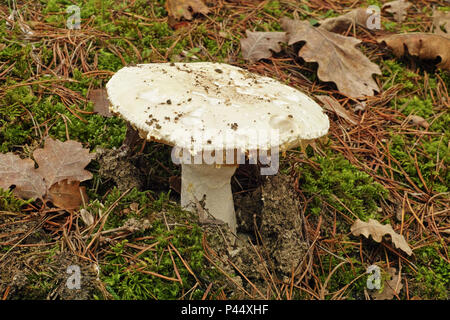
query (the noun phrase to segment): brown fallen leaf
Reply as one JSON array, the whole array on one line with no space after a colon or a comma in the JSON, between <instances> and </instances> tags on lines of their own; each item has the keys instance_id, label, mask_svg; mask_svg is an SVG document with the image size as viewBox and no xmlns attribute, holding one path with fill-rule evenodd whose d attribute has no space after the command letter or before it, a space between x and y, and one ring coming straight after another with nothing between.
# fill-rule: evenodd
<instances>
[{"instance_id":1,"label":"brown fallen leaf","mask_svg":"<svg viewBox=\"0 0 450 320\"><path fill-rule=\"evenodd\" d=\"M387 12L393 14L396 21L400 23L404 21L407 14L407 9L413 5L409 2L404 0L395 0L397 1L392 1L387 3L383 5L382 10L382 11Z\"/></svg>"},{"instance_id":2,"label":"brown fallen leaf","mask_svg":"<svg viewBox=\"0 0 450 320\"><path fill-rule=\"evenodd\" d=\"M42 176L36 174L35 165L34 161L30 159L22 159L18 156L12 153L5 154L0 154L0 188L7 190L13 185L15 185L14 193L17 197L25 199L41 199L45 194L47 189Z\"/></svg>"},{"instance_id":3,"label":"brown fallen leaf","mask_svg":"<svg viewBox=\"0 0 450 320\"><path fill-rule=\"evenodd\" d=\"M403 287L401 280L400 273L397 274L396 269L391 267L387 270L388 278L384 282L383 286L382 291L376 291L371 293L371 297L377 300L393 300L394 296L398 295Z\"/></svg>"},{"instance_id":4,"label":"brown fallen leaf","mask_svg":"<svg viewBox=\"0 0 450 320\"><path fill-rule=\"evenodd\" d=\"M80 203L80 188L79 186L80 182L91 178L93 174L83 169L95 156L89 153L89 149L82 148L81 143L69 140L64 142L47 138L44 149L36 149L33 154L39 168L35 169L35 162L30 159L22 159L18 156L11 153L4 154L0 154L0 188L5 189L15 186L14 190L14 194L19 197L25 199L40 199L44 202L51 200L57 206L66 209L71 209L76 205L73 203Z\"/></svg>"},{"instance_id":5,"label":"brown fallen leaf","mask_svg":"<svg viewBox=\"0 0 450 320\"><path fill-rule=\"evenodd\" d=\"M354 25L358 25L367 28L369 20L373 15L371 11L365 8L359 8L351 11L347 13L337 17L328 18L321 21L319 21L320 27L328 31L333 32L343 32L347 30L350 26Z\"/></svg>"},{"instance_id":6,"label":"brown fallen leaf","mask_svg":"<svg viewBox=\"0 0 450 320\"><path fill-rule=\"evenodd\" d=\"M95 89L90 91L88 95L88 99L93 102L94 107L93 111L105 117L111 117L113 116L109 109L110 103L107 97L107 94L106 89Z\"/></svg>"},{"instance_id":7,"label":"brown fallen leaf","mask_svg":"<svg viewBox=\"0 0 450 320\"><path fill-rule=\"evenodd\" d=\"M35 160L39 167L35 170L39 175L43 177L48 187L49 188L56 183L66 179L73 181L84 181L92 178L92 173L84 169L95 157L94 153L90 153L88 149L83 148L81 143L71 140L63 142L48 137L45 142L44 148L35 150L33 154Z\"/></svg>"},{"instance_id":8,"label":"brown fallen leaf","mask_svg":"<svg viewBox=\"0 0 450 320\"><path fill-rule=\"evenodd\" d=\"M317 72L319 78L323 81L330 81L336 84L340 92L350 97L373 96L375 91L379 91L378 85L373 78L373 74L381 74L381 71L377 64L373 63L360 51L356 47L361 41L351 37L347 37L334 33L328 31L322 28L315 28L311 26L309 22L294 20L287 18L282 18L281 22L283 29L287 31L288 41L289 45L299 42L306 42L297 54L308 62L317 62L319 66Z\"/></svg>"},{"instance_id":9,"label":"brown fallen leaf","mask_svg":"<svg viewBox=\"0 0 450 320\"><path fill-rule=\"evenodd\" d=\"M47 199L52 202L55 206L65 210L69 210L78 209L82 204L87 202L88 200L85 186L80 186L80 181L70 181L66 179L57 183L56 183L49 188L47 196Z\"/></svg>"},{"instance_id":10,"label":"brown fallen leaf","mask_svg":"<svg viewBox=\"0 0 450 320\"><path fill-rule=\"evenodd\" d=\"M353 116L335 99L332 97L324 95L319 95L315 97L320 100L324 105L324 108L337 114L338 116L343 118L355 126L357 123Z\"/></svg>"},{"instance_id":11,"label":"brown fallen leaf","mask_svg":"<svg viewBox=\"0 0 450 320\"><path fill-rule=\"evenodd\" d=\"M241 39L240 44L241 42L242 55L244 59L248 60L252 63L262 59L271 57L272 52L280 52L282 48L281 49L280 43L286 43L287 41L286 32L253 32L246 30L246 37L248 38Z\"/></svg>"},{"instance_id":12,"label":"brown fallen leaf","mask_svg":"<svg viewBox=\"0 0 450 320\"><path fill-rule=\"evenodd\" d=\"M437 64L437 67L450 71L450 38L435 34L421 33L412 33L408 34L401 34L384 37L378 39L379 43L385 44L393 51L395 55L399 57L403 56L408 52L410 55L419 57L420 59L431 60L435 60L439 57L441 61Z\"/></svg>"},{"instance_id":13,"label":"brown fallen leaf","mask_svg":"<svg viewBox=\"0 0 450 320\"><path fill-rule=\"evenodd\" d=\"M435 10L434 9L433 16L433 23L434 33L445 37L450 38L450 12L446 12Z\"/></svg>"},{"instance_id":14,"label":"brown fallen leaf","mask_svg":"<svg viewBox=\"0 0 450 320\"><path fill-rule=\"evenodd\" d=\"M389 235L393 244L396 248L400 249L409 255L413 253L411 249L403 236L398 234L393 230L391 224L383 225L375 220L371 219L370 218L368 222L364 222L358 219L357 219L351 227L351 231L354 236L364 235L367 239L371 235L373 240L380 243L385 235Z\"/></svg>"},{"instance_id":15,"label":"brown fallen leaf","mask_svg":"<svg viewBox=\"0 0 450 320\"><path fill-rule=\"evenodd\" d=\"M183 16L187 20L191 20L193 17L192 13L201 13L205 15L209 13L208 7L200 0L166 0L166 4L165 4L168 15L179 21Z\"/></svg>"}]
</instances>

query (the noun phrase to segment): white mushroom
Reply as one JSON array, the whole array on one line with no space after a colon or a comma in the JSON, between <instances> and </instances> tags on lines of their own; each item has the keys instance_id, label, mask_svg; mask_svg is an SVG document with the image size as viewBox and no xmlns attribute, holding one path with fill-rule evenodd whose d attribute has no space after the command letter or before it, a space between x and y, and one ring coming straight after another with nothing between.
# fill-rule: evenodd
<instances>
[{"instance_id":1,"label":"white mushroom","mask_svg":"<svg viewBox=\"0 0 450 320\"><path fill-rule=\"evenodd\" d=\"M111 78L106 87L111 104L111 111L125 119L137 129L143 138L175 146L172 153L174 161L182 164L182 178L181 205L189 210L194 210L201 201L209 213L217 219L229 224L232 231L236 232L236 221L230 181L238 165L244 163L246 155L251 163L256 163L257 157L262 163L270 165L263 174L276 174L278 167L278 152L297 147L304 141L318 138L326 134L329 128L329 120L317 103L301 92L270 78L257 75L240 68L226 64L205 62L196 63L166 63L144 64L122 68Z\"/></svg>"}]
</instances>

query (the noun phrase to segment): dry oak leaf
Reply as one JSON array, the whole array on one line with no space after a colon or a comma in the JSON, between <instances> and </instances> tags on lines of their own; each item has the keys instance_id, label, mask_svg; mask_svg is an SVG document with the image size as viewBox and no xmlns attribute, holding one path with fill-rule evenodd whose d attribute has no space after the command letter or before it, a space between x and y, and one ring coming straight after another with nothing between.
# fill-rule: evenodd
<instances>
[{"instance_id":1,"label":"dry oak leaf","mask_svg":"<svg viewBox=\"0 0 450 320\"><path fill-rule=\"evenodd\" d=\"M187 20L191 20L193 17L192 13L201 13L205 15L209 13L208 7L200 0L167 0L165 5L167 11L170 16L178 20L180 20L183 16Z\"/></svg>"},{"instance_id":2,"label":"dry oak leaf","mask_svg":"<svg viewBox=\"0 0 450 320\"><path fill-rule=\"evenodd\" d=\"M387 37L379 38L377 42L386 44L394 53L398 57L404 56L407 53L425 60L435 60L438 58L442 59L437 66L438 67L450 71L450 38L435 34L423 33L411 33L405 34L392 35Z\"/></svg>"},{"instance_id":3,"label":"dry oak leaf","mask_svg":"<svg viewBox=\"0 0 450 320\"><path fill-rule=\"evenodd\" d=\"M42 177L36 174L35 165L34 161L30 159L21 159L19 156L12 153L8 153L4 154L0 154L0 188L7 190L13 185L16 185L13 192L18 198L29 199L33 198L35 199L42 198L45 194L47 188Z\"/></svg>"},{"instance_id":4,"label":"dry oak leaf","mask_svg":"<svg viewBox=\"0 0 450 320\"><path fill-rule=\"evenodd\" d=\"M281 22L283 29L287 31L289 45L299 42L306 42L297 54L305 60L306 62L318 62L318 77L323 81L330 81L335 83L340 92L351 97L373 96L375 91L379 91L378 86L371 75L376 74L381 75L381 69L374 63L373 63L360 51L356 47L361 41L351 37L347 37L334 33L328 31L322 28L314 28L308 22L282 18Z\"/></svg>"},{"instance_id":5,"label":"dry oak leaf","mask_svg":"<svg viewBox=\"0 0 450 320\"><path fill-rule=\"evenodd\" d=\"M401 281L401 276L399 272L397 275L396 269L392 267L390 267L387 272L388 274L389 279L386 279L383 286L382 291L378 291L371 293L371 297L375 299L376 300L390 300L394 298L394 296L398 295L403 287L403 285Z\"/></svg>"},{"instance_id":6,"label":"dry oak leaf","mask_svg":"<svg viewBox=\"0 0 450 320\"><path fill-rule=\"evenodd\" d=\"M444 12L436 10L434 10L433 15L433 21L434 33L445 37L450 38L450 12Z\"/></svg>"},{"instance_id":7,"label":"dry oak leaf","mask_svg":"<svg viewBox=\"0 0 450 320\"><path fill-rule=\"evenodd\" d=\"M383 5L382 10L383 11L393 14L396 21L399 22L403 22L407 14L407 9L413 5L409 2L404 0L399 0L395 1L389 2Z\"/></svg>"},{"instance_id":8,"label":"dry oak leaf","mask_svg":"<svg viewBox=\"0 0 450 320\"><path fill-rule=\"evenodd\" d=\"M52 185L48 191L47 195L47 199L51 201L54 205L60 208L67 210L71 210L79 208L83 203L87 203L88 199L85 186L80 186L80 181L69 181L66 179Z\"/></svg>"},{"instance_id":9,"label":"dry oak leaf","mask_svg":"<svg viewBox=\"0 0 450 320\"><path fill-rule=\"evenodd\" d=\"M357 219L351 227L351 231L354 236L364 235L367 238L372 235L373 240L380 243L385 235L389 235L393 244L396 248L400 249L409 255L413 253L411 249L403 236L398 234L393 230L391 225L383 225L375 220L371 219L370 218L368 222L364 222L358 219Z\"/></svg>"},{"instance_id":10,"label":"dry oak leaf","mask_svg":"<svg viewBox=\"0 0 450 320\"><path fill-rule=\"evenodd\" d=\"M272 51L276 52L280 52L282 48L281 49L280 43L286 43L287 41L286 32L253 32L246 30L246 37L248 38L241 39L240 44L241 42L242 55L244 59L248 60L252 63L259 60L271 57L272 55Z\"/></svg>"},{"instance_id":11,"label":"dry oak leaf","mask_svg":"<svg viewBox=\"0 0 450 320\"><path fill-rule=\"evenodd\" d=\"M79 181L81 182L92 178L92 173L84 169L95 157L94 153L90 153L88 149L83 148L81 143L71 140L63 142L48 137L45 142L44 148L35 150L33 154L35 160L39 167L36 170L44 179L49 189L55 183L68 179L70 181Z\"/></svg>"},{"instance_id":12,"label":"dry oak leaf","mask_svg":"<svg viewBox=\"0 0 450 320\"><path fill-rule=\"evenodd\" d=\"M333 32L343 32L347 30L350 26L354 25L358 25L367 28L370 23L374 24L375 21L370 21L376 17L372 11L368 9L364 8L358 8L340 16L336 17L329 18L319 21L320 27L328 31Z\"/></svg>"}]
</instances>

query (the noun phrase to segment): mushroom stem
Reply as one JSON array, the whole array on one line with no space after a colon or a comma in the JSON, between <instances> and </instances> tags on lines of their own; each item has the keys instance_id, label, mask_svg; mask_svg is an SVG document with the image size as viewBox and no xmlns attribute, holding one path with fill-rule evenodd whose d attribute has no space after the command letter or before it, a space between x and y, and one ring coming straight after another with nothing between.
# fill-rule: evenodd
<instances>
[{"instance_id":1,"label":"mushroom stem","mask_svg":"<svg viewBox=\"0 0 450 320\"><path fill-rule=\"evenodd\" d=\"M223 166L219 167L215 165L201 164L182 164L181 199L181 206L190 211L196 211L196 202L204 200L204 207L214 218L222 221L228 224L232 232L236 233L236 219L231 188L231 178L238 166Z\"/></svg>"}]
</instances>

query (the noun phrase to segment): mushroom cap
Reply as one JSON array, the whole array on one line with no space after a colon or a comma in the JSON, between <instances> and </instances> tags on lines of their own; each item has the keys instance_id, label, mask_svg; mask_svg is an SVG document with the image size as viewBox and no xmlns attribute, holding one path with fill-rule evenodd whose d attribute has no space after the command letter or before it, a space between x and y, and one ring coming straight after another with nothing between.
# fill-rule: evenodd
<instances>
[{"instance_id":1,"label":"mushroom cap","mask_svg":"<svg viewBox=\"0 0 450 320\"><path fill-rule=\"evenodd\" d=\"M193 154L204 151L235 149L244 152L251 150L270 150L276 146L282 151L299 146L302 140L310 140L318 138L326 134L329 128L329 120L320 106L305 94L276 80L258 75L238 67L221 63L198 62L194 63L163 63L143 64L121 68L110 80L106 86L112 112L121 116L136 128L144 138L189 150ZM278 138L273 138L275 131Z\"/></svg>"}]
</instances>

